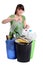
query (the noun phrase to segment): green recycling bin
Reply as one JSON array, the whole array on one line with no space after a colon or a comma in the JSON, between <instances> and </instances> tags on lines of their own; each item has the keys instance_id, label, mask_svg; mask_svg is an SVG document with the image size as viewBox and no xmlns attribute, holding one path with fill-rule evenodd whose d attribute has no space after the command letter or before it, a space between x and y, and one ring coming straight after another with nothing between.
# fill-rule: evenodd
<instances>
[{"instance_id":1,"label":"green recycling bin","mask_svg":"<svg viewBox=\"0 0 43 65\"><path fill-rule=\"evenodd\" d=\"M31 50L30 59L32 59L34 54L35 44L36 41L34 39L32 42Z\"/></svg>"}]
</instances>

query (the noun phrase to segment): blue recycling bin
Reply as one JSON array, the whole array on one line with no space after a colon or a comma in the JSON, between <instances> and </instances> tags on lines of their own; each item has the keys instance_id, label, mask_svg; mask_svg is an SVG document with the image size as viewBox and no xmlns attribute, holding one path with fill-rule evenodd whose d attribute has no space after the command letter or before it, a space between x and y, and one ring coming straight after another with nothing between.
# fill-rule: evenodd
<instances>
[{"instance_id":1,"label":"blue recycling bin","mask_svg":"<svg viewBox=\"0 0 43 65\"><path fill-rule=\"evenodd\" d=\"M15 39L10 39L12 40L6 40L6 45L7 57L10 59L16 59L16 48Z\"/></svg>"}]
</instances>

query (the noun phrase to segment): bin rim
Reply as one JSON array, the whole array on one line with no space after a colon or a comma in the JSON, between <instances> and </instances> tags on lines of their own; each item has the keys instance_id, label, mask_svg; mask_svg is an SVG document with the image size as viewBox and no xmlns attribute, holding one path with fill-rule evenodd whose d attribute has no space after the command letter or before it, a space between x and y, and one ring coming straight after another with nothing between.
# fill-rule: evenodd
<instances>
[{"instance_id":1,"label":"bin rim","mask_svg":"<svg viewBox=\"0 0 43 65\"><path fill-rule=\"evenodd\" d=\"M15 39L15 43L21 45L29 45L33 42L32 41L28 43L17 42Z\"/></svg>"},{"instance_id":2,"label":"bin rim","mask_svg":"<svg viewBox=\"0 0 43 65\"><path fill-rule=\"evenodd\" d=\"M9 39L4 42L12 41L15 41L14 37L13 39Z\"/></svg>"}]
</instances>

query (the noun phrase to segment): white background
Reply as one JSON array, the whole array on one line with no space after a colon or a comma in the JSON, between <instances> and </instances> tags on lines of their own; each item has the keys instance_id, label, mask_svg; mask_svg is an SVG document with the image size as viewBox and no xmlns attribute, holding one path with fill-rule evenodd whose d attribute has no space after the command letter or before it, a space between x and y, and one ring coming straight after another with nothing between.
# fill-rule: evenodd
<instances>
[{"instance_id":1,"label":"white background","mask_svg":"<svg viewBox=\"0 0 43 65\"><path fill-rule=\"evenodd\" d=\"M0 65L21 65L19 64L25 65L23 64L28 65L43 65L43 0L0 0ZM25 11L24 15L26 16L26 20L29 25L31 26L32 30L34 30L35 31L37 35L36 42L34 55L33 59L30 60L30 62L24 63L17 62L17 60L11 60L7 59L6 52L6 47L5 43L6 45L5 40L6 40L5 36L9 33L10 25L9 23L5 24L3 24L1 23L3 19L7 18L8 16L14 13L17 3L18 4L21 3L25 6Z\"/></svg>"}]
</instances>

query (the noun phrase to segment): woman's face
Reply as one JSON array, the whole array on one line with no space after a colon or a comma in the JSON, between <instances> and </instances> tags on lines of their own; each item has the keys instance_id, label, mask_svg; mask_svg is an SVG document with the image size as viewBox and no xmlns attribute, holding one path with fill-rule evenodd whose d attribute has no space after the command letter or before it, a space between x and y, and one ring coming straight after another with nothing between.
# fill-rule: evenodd
<instances>
[{"instance_id":1,"label":"woman's face","mask_svg":"<svg viewBox=\"0 0 43 65\"><path fill-rule=\"evenodd\" d=\"M21 9L17 9L17 13L18 15L22 15L24 11Z\"/></svg>"}]
</instances>

